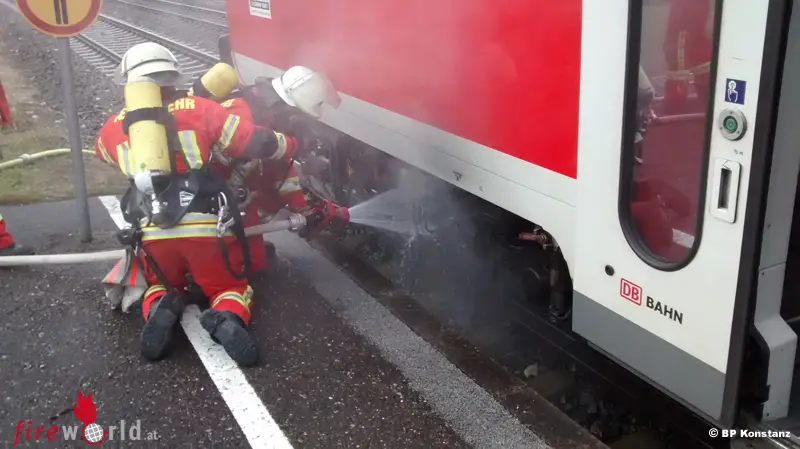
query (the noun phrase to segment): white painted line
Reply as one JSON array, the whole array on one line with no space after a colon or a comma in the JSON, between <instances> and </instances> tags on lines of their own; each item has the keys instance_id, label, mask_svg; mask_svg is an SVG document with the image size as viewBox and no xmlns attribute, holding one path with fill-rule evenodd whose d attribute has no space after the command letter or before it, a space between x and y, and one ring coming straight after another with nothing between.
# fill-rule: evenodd
<instances>
[{"instance_id":1,"label":"white painted line","mask_svg":"<svg viewBox=\"0 0 800 449\"><path fill-rule=\"evenodd\" d=\"M208 334L202 327L199 321L200 311L196 305L190 305L184 312L181 323L183 329L223 399L236 420L252 448L257 449L293 449L291 444L245 377L244 373L228 355L221 346L213 342ZM113 196L104 196L99 198L118 227L123 229L127 224L123 220L118 199Z\"/></svg>"},{"instance_id":2,"label":"white painted line","mask_svg":"<svg viewBox=\"0 0 800 449\"><path fill-rule=\"evenodd\" d=\"M118 228L122 229L128 226L123 217L121 211L121 206L118 199L114 196L102 196L98 198L106 209Z\"/></svg>"}]
</instances>

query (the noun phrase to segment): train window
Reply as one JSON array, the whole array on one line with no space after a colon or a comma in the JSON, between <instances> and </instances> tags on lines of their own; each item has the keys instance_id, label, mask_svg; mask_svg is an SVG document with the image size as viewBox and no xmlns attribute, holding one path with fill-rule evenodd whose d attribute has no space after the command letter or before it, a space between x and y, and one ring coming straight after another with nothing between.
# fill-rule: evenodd
<instances>
[{"instance_id":1,"label":"train window","mask_svg":"<svg viewBox=\"0 0 800 449\"><path fill-rule=\"evenodd\" d=\"M623 229L630 244L645 262L659 269L674 270L688 264L699 242L705 190L704 186L711 116L712 66L718 24L716 0L631 0L628 86L620 188L620 216Z\"/></svg>"}]
</instances>

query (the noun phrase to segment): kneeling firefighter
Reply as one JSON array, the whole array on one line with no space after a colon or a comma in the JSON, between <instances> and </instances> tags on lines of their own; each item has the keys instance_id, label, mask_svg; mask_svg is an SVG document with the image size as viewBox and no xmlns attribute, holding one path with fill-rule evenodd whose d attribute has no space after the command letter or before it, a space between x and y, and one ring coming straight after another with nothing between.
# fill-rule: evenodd
<instances>
[{"instance_id":1,"label":"kneeling firefighter","mask_svg":"<svg viewBox=\"0 0 800 449\"><path fill-rule=\"evenodd\" d=\"M147 286L142 303L142 311L145 321L141 336L141 353L149 360L161 359L168 347L174 326L181 316L185 298L186 276L190 275L210 302L210 308L204 311L200 319L201 324L238 364L245 366L256 364L259 350L246 328L250 319L252 292L246 278L249 256L237 201L211 163L212 146L231 158L291 161L296 150L296 141L290 137L256 126L233 115L216 103L202 98L188 98L177 90L181 76L177 59L169 50L155 43L143 43L131 47L123 57L119 69L119 82L124 85L125 109L113 116L103 125L95 142L95 151L100 158L121 169L132 182L122 201L123 217L133 226L120 233L120 240L132 246L125 267L131 269L143 265Z\"/></svg>"},{"instance_id":2,"label":"kneeling firefighter","mask_svg":"<svg viewBox=\"0 0 800 449\"><path fill-rule=\"evenodd\" d=\"M306 67L296 66L289 69L278 79L258 78L255 85L239 88L239 79L234 68L224 63L219 63L196 81L189 94L217 101L232 114L277 131L289 133L299 139L303 148L312 147L312 142L301 137L306 134L300 125L306 117L321 118L323 103L337 109L341 101L335 89L324 76ZM239 192L240 203L245 210L245 225L249 226L271 220L283 207L306 216L307 226L300 231L300 235L305 237L315 229L335 221L345 222L349 221L348 209L334 205L330 200L316 199L314 208L308 204L292 161L253 160L241 163L222 157L217 158L230 169L229 187ZM249 239L251 259L251 274L266 269L267 259L262 236L254 236ZM266 243L270 253L274 251L272 244Z\"/></svg>"}]
</instances>

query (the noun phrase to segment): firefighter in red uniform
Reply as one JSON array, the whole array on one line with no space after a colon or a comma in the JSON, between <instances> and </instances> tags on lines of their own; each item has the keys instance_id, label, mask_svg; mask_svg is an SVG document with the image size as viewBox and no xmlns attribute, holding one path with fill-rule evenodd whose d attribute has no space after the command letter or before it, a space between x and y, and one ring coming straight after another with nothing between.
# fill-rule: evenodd
<instances>
[{"instance_id":1,"label":"firefighter in red uniform","mask_svg":"<svg viewBox=\"0 0 800 449\"><path fill-rule=\"evenodd\" d=\"M216 100L232 114L277 131L294 132L293 117L303 114L319 119L322 114L322 104L328 104L335 108L339 106L341 100L333 87L325 77L304 66L294 66L286 71L281 77L270 80L265 78L258 79L255 85L221 97L212 94L209 86L223 84L213 79L216 67L195 82L191 90L192 95ZM331 201L323 201L321 207L312 208L308 205L293 163L263 160L249 162L244 171L248 174L236 182L244 187L247 196L241 199L245 204L245 226L260 224L263 218L268 220L283 208L305 215L309 225L300 232L306 232L332 221L336 207ZM251 260L251 273L265 270L267 262L267 253L263 250L264 242L261 236L249 237ZM223 70L218 70L219 77L231 76ZM274 253L274 246L267 242L268 253ZM236 172L231 176L242 176Z\"/></svg>"},{"instance_id":2,"label":"firefighter in red uniform","mask_svg":"<svg viewBox=\"0 0 800 449\"><path fill-rule=\"evenodd\" d=\"M28 246L17 244L8 230L6 226L6 222L0 213L0 257L5 256L33 255L35 252L33 248Z\"/></svg>"},{"instance_id":3,"label":"firefighter in red uniform","mask_svg":"<svg viewBox=\"0 0 800 449\"><path fill-rule=\"evenodd\" d=\"M145 274L149 288L145 293L142 308L145 323L141 337L142 354L151 361L161 358L167 349L174 326L182 313L186 275L190 274L210 302L210 308L204 311L200 319L201 324L238 364L246 366L256 363L259 350L246 328L250 319L252 292L245 275L248 257L236 201L216 175L211 159L212 147L232 158L290 161L297 149L297 141L291 137L262 128L231 114L218 104L203 98L189 98L175 90L180 74L177 60L171 52L158 44L144 43L133 47L123 56L119 73L124 83L146 77L158 83L165 108L145 108L113 115L101 129L95 143L95 151L100 158L119 168L134 182L123 203L127 218L137 231L145 259ZM174 145L169 149L173 169L166 180L138 172L140 155L132 150L128 133L138 120L155 120L165 125ZM157 201L153 200L156 185L167 186Z\"/></svg>"},{"instance_id":4,"label":"firefighter in red uniform","mask_svg":"<svg viewBox=\"0 0 800 449\"><path fill-rule=\"evenodd\" d=\"M709 76L712 47L714 16L714 0L671 0L664 44L664 51L669 71L665 86L664 101L665 113L669 114L699 112L705 111L709 86ZM688 103L689 81L693 78L698 100L691 107Z\"/></svg>"}]
</instances>

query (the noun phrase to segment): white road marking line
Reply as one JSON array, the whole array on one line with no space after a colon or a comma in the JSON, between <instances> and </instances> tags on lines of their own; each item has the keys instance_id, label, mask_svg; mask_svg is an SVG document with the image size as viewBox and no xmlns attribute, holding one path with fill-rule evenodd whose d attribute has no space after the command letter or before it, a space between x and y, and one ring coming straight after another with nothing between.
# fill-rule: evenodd
<instances>
[{"instance_id":1,"label":"white road marking line","mask_svg":"<svg viewBox=\"0 0 800 449\"><path fill-rule=\"evenodd\" d=\"M117 226L117 227L121 229L127 226L127 224L124 219L121 212L121 207L119 201L116 197L112 196L102 196L98 198L109 213L110 216Z\"/></svg>"},{"instance_id":2,"label":"white road marking line","mask_svg":"<svg viewBox=\"0 0 800 449\"><path fill-rule=\"evenodd\" d=\"M240 369L219 344L215 344L199 322L200 310L196 305L190 305L184 312L181 323L183 329L226 404L232 413L252 448L292 449L292 446ZM113 196L98 197L118 227L127 226L122 216L118 199Z\"/></svg>"}]
</instances>

